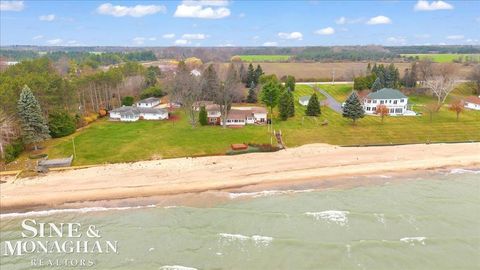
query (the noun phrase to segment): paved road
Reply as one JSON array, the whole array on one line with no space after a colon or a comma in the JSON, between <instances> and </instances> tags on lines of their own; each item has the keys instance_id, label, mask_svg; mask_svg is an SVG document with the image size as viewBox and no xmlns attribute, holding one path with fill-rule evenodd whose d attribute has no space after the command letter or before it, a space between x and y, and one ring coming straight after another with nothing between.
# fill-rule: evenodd
<instances>
[{"instance_id":1,"label":"paved road","mask_svg":"<svg viewBox=\"0 0 480 270\"><path fill-rule=\"evenodd\" d=\"M341 104L337 101L328 93L324 90L313 85L308 85L313 88L317 91L324 95L327 99L326 98L327 106L329 107L338 113L342 114L342 109Z\"/></svg>"}]
</instances>

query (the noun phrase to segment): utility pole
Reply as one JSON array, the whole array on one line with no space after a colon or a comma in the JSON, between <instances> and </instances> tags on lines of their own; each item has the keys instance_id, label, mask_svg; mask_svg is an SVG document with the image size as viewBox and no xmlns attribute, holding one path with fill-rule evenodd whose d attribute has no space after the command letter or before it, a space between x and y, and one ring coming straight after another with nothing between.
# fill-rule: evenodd
<instances>
[{"instance_id":1,"label":"utility pole","mask_svg":"<svg viewBox=\"0 0 480 270\"><path fill-rule=\"evenodd\" d=\"M335 70L333 67L332 72L332 85L334 85L335 79Z\"/></svg>"},{"instance_id":2,"label":"utility pole","mask_svg":"<svg viewBox=\"0 0 480 270\"><path fill-rule=\"evenodd\" d=\"M74 159L76 159L76 151L75 144L73 136L72 139L73 151Z\"/></svg>"}]
</instances>

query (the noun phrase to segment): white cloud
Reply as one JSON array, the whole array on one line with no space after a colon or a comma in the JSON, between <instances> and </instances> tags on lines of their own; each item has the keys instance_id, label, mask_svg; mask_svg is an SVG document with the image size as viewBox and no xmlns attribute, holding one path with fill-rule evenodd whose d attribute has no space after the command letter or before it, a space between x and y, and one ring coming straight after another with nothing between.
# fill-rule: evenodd
<instances>
[{"instance_id":1,"label":"white cloud","mask_svg":"<svg viewBox=\"0 0 480 270\"><path fill-rule=\"evenodd\" d=\"M48 14L50 15L43 15L39 16L39 20L44 21L51 21L55 20L55 17L57 17L53 14Z\"/></svg>"},{"instance_id":2,"label":"white cloud","mask_svg":"<svg viewBox=\"0 0 480 270\"><path fill-rule=\"evenodd\" d=\"M168 33L170 34L165 34L161 36L165 39L171 39L175 37L175 34L173 33Z\"/></svg>"},{"instance_id":3,"label":"white cloud","mask_svg":"<svg viewBox=\"0 0 480 270\"><path fill-rule=\"evenodd\" d=\"M189 18L214 19L218 19L227 17L231 15L230 9L226 7L229 3L228 1L224 0L215 1L211 0L198 0L200 1L187 0L178 5L174 14L174 17Z\"/></svg>"},{"instance_id":4,"label":"white cloud","mask_svg":"<svg viewBox=\"0 0 480 270\"><path fill-rule=\"evenodd\" d=\"M21 11L24 9L25 5L24 6L24 1L0 1L0 11Z\"/></svg>"},{"instance_id":5,"label":"white cloud","mask_svg":"<svg viewBox=\"0 0 480 270\"><path fill-rule=\"evenodd\" d=\"M447 39L452 40L459 40L464 39L464 35L450 35L446 37Z\"/></svg>"},{"instance_id":6,"label":"white cloud","mask_svg":"<svg viewBox=\"0 0 480 270\"><path fill-rule=\"evenodd\" d=\"M106 3L101 5L96 9L99 14L115 16L116 17L130 16L133 17L143 17L143 16L155 14L160 12L165 13L166 11L166 7L162 5L146 5L126 6L122 6L118 5L114 6L110 3Z\"/></svg>"},{"instance_id":7,"label":"white cloud","mask_svg":"<svg viewBox=\"0 0 480 270\"><path fill-rule=\"evenodd\" d=\"M335 20L335 23L340 25L351 24L355 24L360 23L365 20L362 18L347 18L343 16Z\"/></svg>"},{"instance_id":8,"label":"white cloud","mask_svg":"<svg viewBox=\"0 0 480 270\"><path fill-rule=\"evenodd\" d=\"M63 41L62 39L59 38L55 39L47 40L47 43L50 45L58 45L62 43Z\"/></svg>"},{"instance_id":9,"label":"white cloud","mask_svg":"<svg viewBox=\"0 0 480 270\"><path fill-rule=\"evenodd\" d=\"M239 18L243 18L247 15L245 13L241 13L238 15Z\"/></svg>"},{"instance_id":10,"label":"white cloud","mask_svg":"<svg viewBox=\"0 0 480 270\"><path fill-rule=\"evenodd\" d=\"M342 25L347 23L347 21L346 17L341 16L343 17L338 18L335 22L338 24Z\"/></svg>"},{"instance_id":11,"label":"white cloud","mask_svg":"<svg viewBox=\"0 0 480 270\"><path fill-rule=\"evenodd\" d=\"M368 20L367 23L367 24L371 25L386 24L391 24L392 22L390 18L382 15L374 17L373 17Z\"/></svg>"},{"instance_id":12,"label":"white cloud","mask_svg":"<svg viewBox=\"0 0 480 270\"><path fill-rule=\"evenodd\" d=\"M426 11L445 10L450 10L454 8L453 5L443 1L434 1L430 2L425 0L420 0L415 4L414 9L416 11Z\"/></svg>"},{"instance_id":13,"label":"white cloud","mask_svg":"<svg viewBox=\"0 0 480 270\"><path fill-rule=\"evenodd\" d=\"M263 46L278 46L278 43L276 42L267 42L263 43Z\"/></svg>"},{"instance_id":14,"label":"white cloud","mask_svg":"<svg viewBox=\"0 0 480 270\"><path fill-rule=\"evenodd\" d=\"M335 33L335 29L331 27L325 27L327 28L320 29L316 31L315 30L315 34L324 35L331 35Z\"/></svg>"},{"instance_id":15,"label":"white cloud","mask_svg":"<svg viewBox=\"0 0 480 270\"><path fill-rule=\"evenodd\" d=\"M151 37L147 39L150 41L156 41L157 40L156 37Z\"/></svg>"},{"instance_id":16,"label":"white cloud","mask_svg":"<svg viewBox=\"0 0 480 270\"><path fill-rule=\"evenodd\" d=\"M187 40L202 40L207 38L208 36L209 35L201 34L184 34L183 36L182 34L182 39Z\"/></svg>"},{"instance_id":17,"label":"white cloud","mask_svg":"<svg viewBox=\"0 0 480 270\"><path fill-rule=\"evenodd\" d=\"M136 45L143 45L146 39L147 38L141 37L136 37L133 39L133 43Z\"/></svg>"},{"instance_id":18,"label":"white cloud","mask_svg":"<svg viewBox=\"0 0 480 270\"><path fill-rule=\"evenodd\" d=\"M407 39L404 37L388 37L387 40L387 42L395 45L405 45L407 43Z\"/></svg>"},{"instance_id":19,"label":"white cloud","mask_svg":"<svg viewBox=\"0 0 480 270\"><path fill-rule=\"evenodd\" d=\"M293 32L289 33L281 32L277 34L279 35L278 36L283 39L298 40L302 40L303 38L303 34L299 32Z\"/></svg>"},{"instance_id":20,"label":"white cloud","mask_svg":"<svg viewBox=\"0 0 480 270\"><path fill-rule=\"evenodd\" d=\"M36 40L41 39L45 36L41 35L36 35L38 36L35 36L31 39Z\"/></svg>"},{"instance_id":21,"label":"white cloud","mask_svg":"<svg viewBox=\"0 0 480 270\"><path fill-rule=\"evenodd\" d=\"M179 39L175 41L174 44L177 45L186 45L190 43L190 41L183 39Z\"/></svg>"},{"instance_id":22,"label":"white cloud","mask_svg":"<svg viewBox=\"0 0 480 270\"><path fill-rule=\"evenodd\" d=\"M429 34L416 34L415 37L419 39L427 39L431 37L431 35Z\"/></svg>"}]
</instances>

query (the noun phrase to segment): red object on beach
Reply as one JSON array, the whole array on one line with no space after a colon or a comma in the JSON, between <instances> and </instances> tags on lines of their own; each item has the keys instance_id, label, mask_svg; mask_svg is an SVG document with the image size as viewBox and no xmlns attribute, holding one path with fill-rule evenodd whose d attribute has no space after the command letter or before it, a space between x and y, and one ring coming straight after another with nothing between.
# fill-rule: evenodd
<instances>
[{"instance_id":1,"label":"red object on beach","mask_svg":"<svg viewBox=\"0 0 480 270\"><path fill-rule=\"evenodd\" d=\"M232 150L244 150L248 148L248 145L244 144L232 144L231 147Z\"/></svg>"}]
</instances>

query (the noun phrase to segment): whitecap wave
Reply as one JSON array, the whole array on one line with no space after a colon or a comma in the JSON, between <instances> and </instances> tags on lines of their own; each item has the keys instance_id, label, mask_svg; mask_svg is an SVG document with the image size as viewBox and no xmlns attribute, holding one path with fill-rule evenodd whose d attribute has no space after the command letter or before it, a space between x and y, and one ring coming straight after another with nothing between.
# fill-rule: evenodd
<instances>
[{"instance_id":1,"label":"whitecap wave","mask_svg":"<svg viewBox=\"0 0 480 270\"><path fill-rule=\"evenodd\" d=\"M255 198L259 197L263 197L288 194L301 193L311 192L315 190L313 189L309 189L305 190L268 190L256 192L235 193L230 193L228 194L231 199L234 199L244 197L251 197Z\"/></svg>"},{"instance_id":2,"label":"whitecap wave","mask_svg":"<svg viewBox=\"0 0 480 270\"><path fill-rule=\"evenodd\" d=\"M467 169L457 168L455 169L451 169L449 173L450 174L464 174L468 173L473 174L480 174L480 170L473 170Z\"/></svg>"},{"instance_id":3,"label":"whitecap wave","mask_svg":"<svg viewBox=\"0 0 480 270\"><path fill-rule=\"evenodd\" d=\"M335 223L339 225L344 226L348 224L348 217L349 211L329 210L325 211L319 212L306 212L304 213L305 215L314 217L317 220L322 220L326 221L330 223Z\"/></svg>"},{"instance_id":4,"label":"whitecap wave","mask_svg":"<svg viewBox=\"0 0 480 270\"><path fill-rule=\"evenodd\" d=\"M57 214L72 213L83 213L94 212L113 211L118 210L116 211L126 210L146 208L153 208L157 205L146 205L144 206L118 207L110 207L112 208L104 207L89 207L83 208L61 209L57 209L37 211L33 211L21 213L14 213L0 214L0 218L17 218L21 217L40 216L48 216Z\"/></svg>"},{"instance_id":5,"label":"whitecap wave","mask_svg":"<svg viewBox=\"0 0 480 270\"><path fill-rule=\"evenodd\" d=\"M274 239L273 237L257 235L249 236L247 236L239 234L219 233L218 235L219 235L222 241L231 242L240 241L238 242L244 243L247 241L251 241L257 246L267 246L271 244L271 243Z\"/></svg>"},{"instance_id":6,"label":"whitecap wave","mask_svg":"<svg viewBox=\"0 0 480 270\"><path fill-rule=\"evenodd\" d=\"M164 265L166 266L162 266L158 269L163 270L197 270L197 268L189 267L178 265Z\"/></svg>"},{"instance_id":7,"label":"whitecap wave","mask_svg":"<svg viewBox=\"0 0 480 270\"><path fill-rule=\"evenodd\" d=\"M419 243L423 245L425 245L425 243L426 237L405 237L400 239L401 243L402 242L408 243L413 246L416 244L414 243Z\"/></svg>"}]
</instances>

